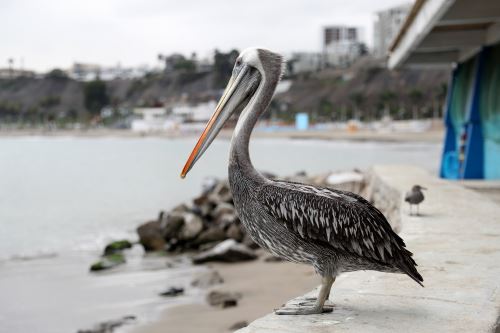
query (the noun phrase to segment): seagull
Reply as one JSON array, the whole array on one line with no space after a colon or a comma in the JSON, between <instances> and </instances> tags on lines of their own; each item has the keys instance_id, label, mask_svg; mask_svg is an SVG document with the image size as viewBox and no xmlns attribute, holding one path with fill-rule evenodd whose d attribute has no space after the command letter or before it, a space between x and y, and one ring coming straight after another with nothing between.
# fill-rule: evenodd
<instances>
[{"instance_id":1,"label":"seagull","mask_svg":"<svg viewBox=\"0 0 500 333\"><path fill-rule=\"evenodd\" d=\"M318 296L314 301L293 307L282 307L274 312L279 315L303 315L330 312L332 308L325 305L333 283L341 273L362 270L372 270L384 272L405 274L422 286L423 278L418 272L411 252L406 249L404 241L395 233L382 213L362 197L353 193L317 186L267 178L253 167L249 153L249 144L251 133L258 119L267 109L283 73L284 61L280 54L261 48L251 48L243 51L236 60L230 80L215 110L190 155L181 173L183 179L204 153L231 116L241 111L231 140L228 172L230 186L236 211L245 228L255 242L275 255L289 261L312 265L322 281Z\"/></svg>"},{"instance_id":2,"label":"seagull","mask_svg":"<svg viewBox=\"0 0 500 333\"><path fill-rule=\"evenodd\" d=\"M409 203L410 207L410 215L413 215L412 210L412 206L415 205L417 206L417 212L416 214L418 217L419 213L419 204L424 201L425 198L423 193L422 190L426 190L426 188L419 185L414 185L411 190L411 191L407 192L405 196L405 201Z\"/></svg>"}]
</instances>

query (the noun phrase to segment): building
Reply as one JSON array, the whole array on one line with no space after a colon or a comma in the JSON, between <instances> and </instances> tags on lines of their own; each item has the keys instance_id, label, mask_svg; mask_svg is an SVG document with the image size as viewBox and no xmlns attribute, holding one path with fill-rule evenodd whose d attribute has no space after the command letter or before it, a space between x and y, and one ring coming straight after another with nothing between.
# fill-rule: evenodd
<instances>
[{"instance_id":1,"label":"building","mask_svg":"<svg viewBox=\"0 0 500 333\"><path fill-rule=\"evenodd\" d=\"M36 75L34 71L26 70L22 69L4 68L0 68L0 79L12 79L22 77L35 77Z\"/></svg>"},{"instance_id":2,"label":"building","mask_svg":"<svg viewBox=\"0 0 500 333\"><path fill-rule=\"evenodd\" d=\"M321 69L322 65L322 56L320 53L304 52L294 52L288 60L287 63L289 67L290 74L295 75L295 74L315 72Z\"/></svg>"},{"instance_id":3,"label":"building","mask_svg":"<svg viewBox=\"0 0 500 333\"><path fill-rule=\"evenodd\" d=\"M85 82L94 80L98 78L105 81L119 79L127 79L143 77L143 76L152 71L152 69L146 65L135 67L123 67L119 64L115 66L102 66L97 64L81 63L74 63L71 68L67 71L69 77L76 80Z\"/></svg>"},{"instance_id":4,"label":"building","mask_svg":"<svg viewBox=\"0 0 500 333\"><path fill-rule=\"evenodd\" d=\"M454 179L500 179L500 0L417 0L390 48L388 63L389 69L404 66L420 67L425 66L449 66L453 68L448 87L445 122L446 128L440 174L443 178Z\"/></svg>"},{"instance_id":5,"label":"building","mask_svg":"<svg viewBox=\"0 0 500 333\"><path fill-rule=\"evenodd\" d=\"M337 26L329 26L324 28L323 33L323 67L347 67L359 57L366 52L366 46L361 40L360 36L361 32L360 28L356 27L344 26L339 25Z\"/></svg>"},{"instance_id":6,"label":"building","mask_svg":"<svg viewBox=\"0 0 500 333\"><path fill-rule=\"evenodd\" d=\"M136 118L131 123L131 127L132 131L144 133L149 132L155 132L164 131L175 130L178 124L177 120L167 118L167 112L166 108L162 107L144 107L142 108L135 108L133 112Z\"/></svg>"},{"instance_id":7,"label":"building","mask_svg":"<svg viewBox=\"0 0 500 333\"><path fill-rule=\"evenodd\" d=\"M406 4L394 7L376 13L376 19L374 23L374 56L378 58L383 58L387 56L391 43L399 31L407 15L411 8L411 4Z\"/></svg>"}]
</instances>

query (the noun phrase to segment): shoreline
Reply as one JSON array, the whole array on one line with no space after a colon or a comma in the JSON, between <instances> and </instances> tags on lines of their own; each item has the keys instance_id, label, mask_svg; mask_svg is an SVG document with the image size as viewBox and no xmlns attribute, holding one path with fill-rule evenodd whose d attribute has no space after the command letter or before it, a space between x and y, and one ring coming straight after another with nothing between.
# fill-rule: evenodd
<instances>
[{"instance_id":1,"label":"shoreline","mask_svg":"<svg viewBox=\"0 0 500 333\"><path fill-rule=\"evenodd\" d=\"M294 130L272 131L266 131L258 128L252 134L252 138L283 139L316 140L335 140L365 142L391 142L395 143L414 142L441 142L445 131L442 129L435 129L421 132L385 131L362 130L351 132L344 130L310 130L300 131ZM65 137L88 138L104 138L108 137L131 138L163 138L170 139L197 138L200 133L176 133L160 132L142 133L129 130L103 129L77 130L46 130L29 129L25 130L0 130L0 138L31 137ZM223 129L219 135L219 137L227 140L231 138L233 129Z\"/></svg>"},{"instance_id":2,"label":"shoreline","mask_svg":"<svg viewBox=\"0 0 500 333\"><path fill-rule=\"evenodd\" d=\"M208 305L206 302L185 304L172 306L162 310L158 317L147 323L143 323L129 328L127 332L136 333L162 333L168 331L179 333L197 332L202 333L209 333L232 332L231 326L242 321L249 323L280 306L290 298L310 290L317 286L319 282L319 278L315 276L314 270L311 266L295 264L288 262L267 262L263 260L271 254L263 250L259 250L259 259L252 261L232 264L216 263L210 264L208 267L220 273L225 282L209 288L205 291L215 290L241 293L242 297L236 306L225 309Z\"/></svg>"}]
</instances>

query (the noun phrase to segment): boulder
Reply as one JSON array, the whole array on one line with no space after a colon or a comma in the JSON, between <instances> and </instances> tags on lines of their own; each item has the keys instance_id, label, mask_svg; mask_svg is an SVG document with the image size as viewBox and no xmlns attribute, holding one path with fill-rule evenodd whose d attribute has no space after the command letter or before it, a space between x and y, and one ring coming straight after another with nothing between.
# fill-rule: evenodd
<instances>
[{"instance_id":1,"label":"boulder","mask_svg":"<svg viewBox=\"0 0 500 333\"><path fill-rule=\"evenodd\" d=\"M143 224L137 228L137 232L139 237L139 241L146 251L159 251L165 249L165 241L163 236L163 232L159 221L151 221Z\"/></svg>"},{"instance_id":2,"label":"boulder","mask_svg":"<svg viewBox=\"0 0 500 333\"><path fill-rule=\"evenodd\" d=\"M120 253L115 253L108 255L104 256L98 261L92 264L90 268L90 271L99 271L109 269L117 266L122 264L126 262L125 257Z\"/></svg>"},{"instance_id":3,"label":"boulder","mask_svg":"<svg viewBox=\"0 0 500 333\"><path fill-rule=\"evenodd\" d=\"M241 242L243 239L245 235L244 230L243 232L242 228L241 224L232 223L234 224L230 224L226 232L226 236L229 238L233 239L238 242Z\"/></svg>"},{"instance_id":4,"label":"boulder","mask_svg":"<svg viewBox=\"0 0 500 333\"><path fill-rule=\"evenodd\" d=\"M201 232L198 236L194 241L195 244L198 245L210 243L214 242L218 242L222 241L226 239L226 234L222 229L215 226L213 226Z\"/></svg>"},{"instance_id":5,"label":"boulder","mask_svg":"<svg viewBox=\"0 0 500 333\"><path fill-rule=\"evenodd\" d=\"M248 233L245 233L245 235L241 243L248 247L249 248L254 250L260 248L260 246L252 239Z\"/></svg>"},{"instance_id":6,"label":"boulder","mask_svg":"<svg viewBox=\"0 0 500 333\"><path fill-rule=\"evenodd\" d=\"M225 229L231 225L232 224L240 223L238 216L232 213L226 213L228 214L223 214L218 217L214 222L222 228Z\"/></svg>"},{"instance_id":7,"label":"boulder","mask_svg":"<svg viewBox=\"0 0 500 333\"><path fill-rule=\"evenodd\" d=\"M184 288L178 287L172 287L161 293L158 295L168 297L173 297L178 296L184 293Z\"/></svg>"},{"instance_id":8,"label":"boulder","mask_svg":"<svg viewBox=\"0 0 500 333\"><path fill-rule=\"evenodd\" d=\"M209 195L210 202L211 201L216 203L221 202L226 202L228 203L232 201L232 194L230 190L229 185L227 182L219 182L214 188Z\"/></svg>"},{"instance_id":9,"label":"boulder","mask_svg":"<svg viewBox=\"0 0 500 333\"><path fill-rule=\"evenodd\" d=\"M209 250L203 252L193 257L193 263L198 264L215 261L222 262L236 262L252 260L256 259L257 255L250 249L246 246L242 244L238 243L234 239L229 239L220 243L213 248Z\"/></svg>"},{"instance_id":10,"label":"boulder","mask_svg":"<svg viewBox=\"0 0 500 333\"><path fill-rule=\"evenodd\" d=\"M239 299L241 299L242 295L240 293L236 293L216 291L212 291L207 294L206 299L208 304L212 306L219 306L223 308L232 307L232 306L236 306Z\"/></svg>"},{"instance_id":11,"label":"boulder","mask_svg":"<svg viewBox=\"0 0 500 333\"><path fill-rule=\"evenodd\" d=\"M93 327L92 329L88 329L78 330L77 333L111 333L116 329L120 327L133 321L135 321L136 317L132 315L128 315L123 317L119 319L106 321L98 324Z\"/></svg>"},{"instance_id":12,"label":"boulder","mask_svg":"<svg viewBox=\"0 0 500 333\"><path fill-rule=\"evenodd\" d=\"M235 331L245 327L248 326L248 322L246 321L238 321L229 327L230 332L231 331Z\"/></svg>"},{"instance_id":13,"label":"boulder","mask_svg":"<svg viewBox=\"0 0 500 333\"><path fill-rule=\"evenodd\" d=\"M204 288L208 288L214 285L220 284L224 282L223 278L221 276L217 271L213 270L210 270L212 271L202 273L202 274L197 275L193 281L192 280L191 284L193 287Z\"/></svg>"},{"instance_id":14,"label":"boulder","mask_svg":"<svg viewBox=\"0 0 500 333\"><path fill-rule=\"evenodd\" d=\"M217 185L220 181L215 177L205 177L202 182L202 193L207 193L212 192Z\"/></svg>"},{"instance_id":15,"label":"boulder","mask_svg":"<svg viewBox=\"0 0 500 333\"><path fill-rule=\"evenodd\" d=\"M109 243L105 248L104 251L104 255L107 255L121 252L122 250L131 248L132 247L132 243L130 241L126 240L120 240Z\"/></svg>"},{"instance_id":16,"label":"boulder","mask_svg":"<svg viewBox=\"0 0 500 333\"><path fill-rule=\"evenodd\" d=\"M167 240L174 239L178 238L178 235L184 223L184 213L180 212L172 212L172 213L165 215L161 223L162 234L164 239Z\"/></svg>"},{"instance_id":17,"label":"boulder","mask_svg":"<svg viewBox=\"0 0 500 333\"><path fill-rule=\"evenodd\" d=\"M183 224L179 231L178 238L180 240L191 240L197 237L203 229L203 222L200 217L192 213L183 213L183 220L184 218Z\"/></svg>"},{"instance_id":18,"label":"boulder","mask_svg":"<svg viewBox=\"0 0 500 333\"><path fill-rule=\"evenodd\" d=\"M264 259L265 262L281 262L286 261L280 257L272 255L269 256Z\"/></svg>"},{"instance_id":19,"label":"boulder","mask_svg":"<svg viewBox=\"0 0 500 333\"><path fill-rule=\"evenodd\" d=\"M224 202L220 202L211 213L212 217L217 220L218 218L224 214L236 215L235 214L235 210L233 205L229 203Z\"/></svg>"}]
</instances>

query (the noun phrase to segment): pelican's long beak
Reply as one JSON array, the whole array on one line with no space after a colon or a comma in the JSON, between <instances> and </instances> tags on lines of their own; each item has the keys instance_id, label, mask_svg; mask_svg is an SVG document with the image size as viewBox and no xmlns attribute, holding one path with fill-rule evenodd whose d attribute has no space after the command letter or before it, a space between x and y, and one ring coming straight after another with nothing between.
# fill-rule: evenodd
<instances>
[{"instance_id":1,"label":"pelican's long beak","mask_svg":"<svg viewBox=\"0 0 500 333\"><path fill-rule=\"evenodd\" d=\"M208 122L197 143L191 153L181 173L181 178L185 178L186 175L210 145L232 114L242 106L253 89L255 76L251 68L245 65L235 74L231 78L213 114Z\"/></svg>"}]
</instances>

